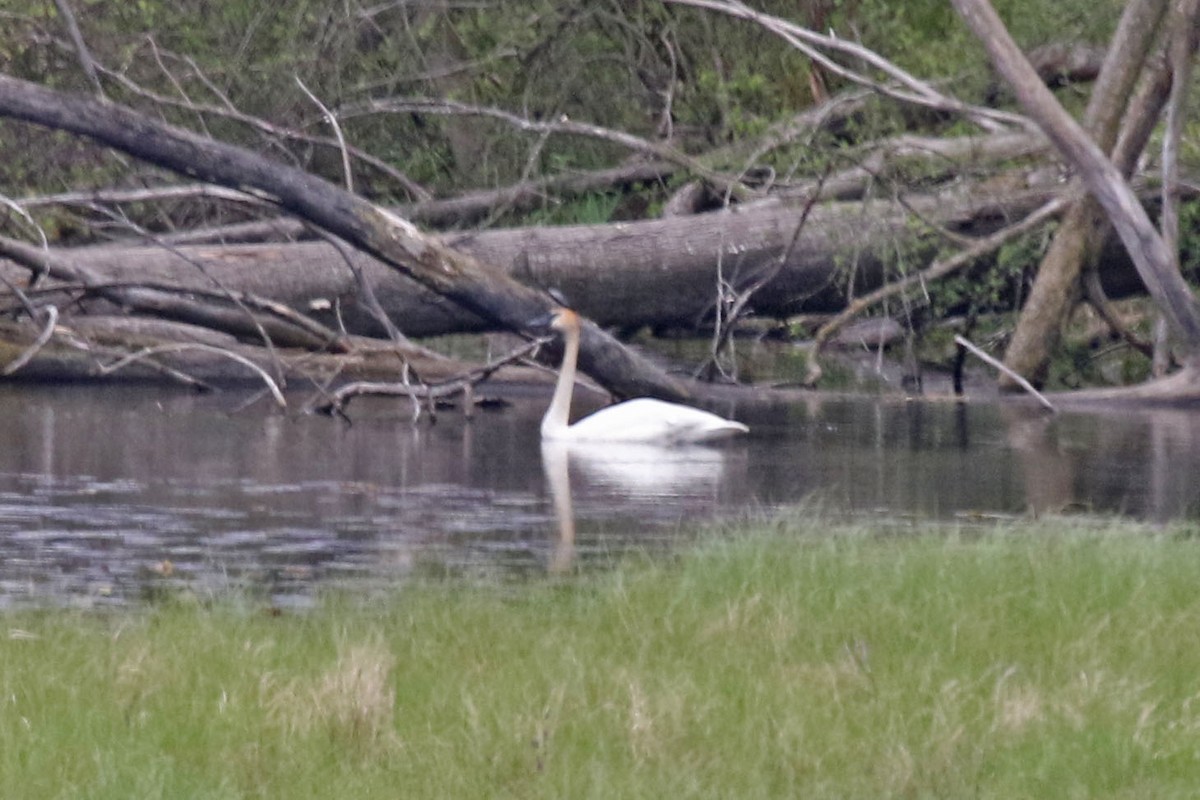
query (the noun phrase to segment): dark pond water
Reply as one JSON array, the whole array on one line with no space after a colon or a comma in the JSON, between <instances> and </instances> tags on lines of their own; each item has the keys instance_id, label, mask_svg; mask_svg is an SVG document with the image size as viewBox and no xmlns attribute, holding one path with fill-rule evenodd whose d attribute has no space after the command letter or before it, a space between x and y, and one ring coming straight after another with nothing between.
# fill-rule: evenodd
<instances>
[{"instance_id":1,"label":"dark pond water","mask_svg":"<svg viewBox=\"0 0 1200 800\"><path fill-rule=\"evenodd\" d=\"M753 425L750 437L718 447L670 449L630 446L542 452L537 427L546 397L515 395L511 407L465 419L458 412L441 413L436 424L411 423L408 405L366 399L352 405L353 426L326 417L278 414L258 407L234 412L243 397L233 394L200 396L131 387L0 387L0 608L32 604L117 604L135 601L165 586L184 586L202 596L250 590L281 604L304 604L324 586L369 590L419 575L510 576L603 565L628 548L673 547L706 520L771 516L817 500L825 510L886 518L961 519L1043 512L1113 513L1154 521L1199 515L1200 410L1044 415L1035 409L988 405L813 398L802 403L740 409L736 415Z\"/></svg>"}]
</instances>

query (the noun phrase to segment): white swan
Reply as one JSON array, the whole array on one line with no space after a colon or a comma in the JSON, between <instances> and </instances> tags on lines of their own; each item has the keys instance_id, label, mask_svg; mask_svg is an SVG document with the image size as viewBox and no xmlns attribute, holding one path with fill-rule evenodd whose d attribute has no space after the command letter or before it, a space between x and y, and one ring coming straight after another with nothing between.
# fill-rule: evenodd
<instances>
[{"instance_id":1,"label":"white swan","mask_svg":"<svg viewBox=\"0 0 1200 800\"><path fill-rule=\"evenodd\" d=\"M649 398L639 398L601 409L573 424L568 424L570 407L576 371L581 326L579 316L571 309L559 308L539 322L553 330L561 332L564 338L564 352L559 375L552 401L541 423L541 436L546 440L676 443L711 441L747 432L748 426L699 409Z\"/></svg>"}]
</instances>

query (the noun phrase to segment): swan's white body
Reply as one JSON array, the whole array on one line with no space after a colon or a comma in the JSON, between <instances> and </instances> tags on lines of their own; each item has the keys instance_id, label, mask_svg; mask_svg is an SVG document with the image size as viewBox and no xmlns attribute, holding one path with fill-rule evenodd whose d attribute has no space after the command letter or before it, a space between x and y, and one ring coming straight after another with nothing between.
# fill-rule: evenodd
<instances>
[{"instance_id":1,"label":"swan's white body","mask_svg":"<svg viewBox=\"0 0 1200 800\"><path fill-rule=\"evenodd\" d=\"M568 424L579 347L580 325L578 316L570 309L559 309L549 326L564 335L564 354L553 399L542 421L541 432L543 438L549 440L600 442L649 442L666 444L709 441L748 432L748 426L699 409L649 398L638 398L599 410L573 424Z\"/></svg>"}]
</instances>

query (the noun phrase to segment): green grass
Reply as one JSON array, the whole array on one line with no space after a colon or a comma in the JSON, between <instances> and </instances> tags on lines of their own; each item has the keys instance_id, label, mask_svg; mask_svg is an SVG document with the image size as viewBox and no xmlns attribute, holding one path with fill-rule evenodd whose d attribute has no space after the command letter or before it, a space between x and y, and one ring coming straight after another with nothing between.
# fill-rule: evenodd
<instances>
[{"instance_id":1,"label":"green grass","mask_svg":"<svg viewBox=\"0 0 1200 800\"><path fill-rule=\"evenodd\" d=\"M1047 524L974 535L896 535L809 523L713 539L673 561L632 563L602 576L516 585L422 584L380 600L330 599L314 612L275 615L248 605L174 602L122 615L53 610L9 613L0 643L0 798L787 797L1192 797L1200 780L1200 543L1178 533Z\"/></svg>"}]
</instances>

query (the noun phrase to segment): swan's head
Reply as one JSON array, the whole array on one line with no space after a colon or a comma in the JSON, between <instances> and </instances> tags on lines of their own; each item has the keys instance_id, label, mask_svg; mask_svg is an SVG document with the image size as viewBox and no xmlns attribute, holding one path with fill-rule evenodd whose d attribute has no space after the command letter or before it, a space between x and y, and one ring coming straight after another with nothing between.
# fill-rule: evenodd
<instances>
[{"instance_id":1,"label":"swan's head","mask_svg":"<svg viewBox=\"0 0 1200 800\"><path fill-rule=\"evenodd\" d=\"M578 313L566 307L557 307L546 314L529 321L529 327L536 331L544 331L548 332L555 331L564 333L573 330L578 331L580 327L580 319Z\"/></svg>"}]
</instances>

